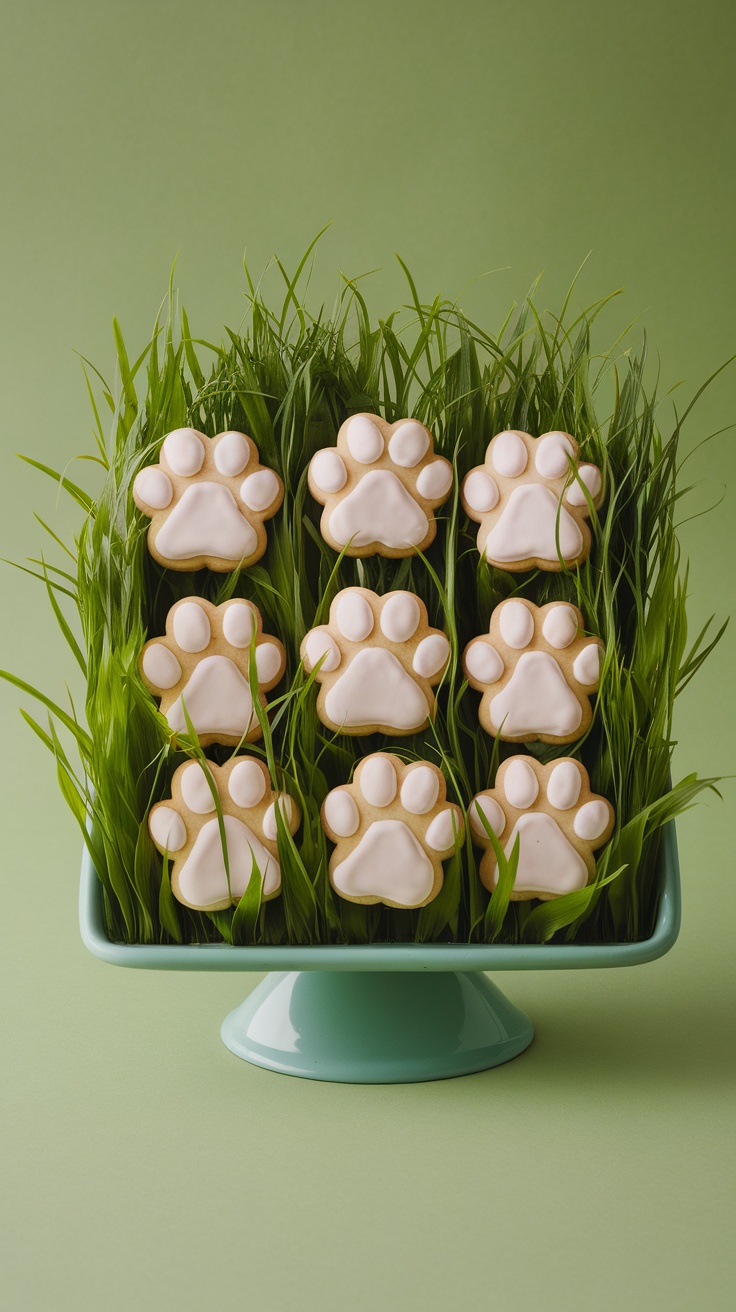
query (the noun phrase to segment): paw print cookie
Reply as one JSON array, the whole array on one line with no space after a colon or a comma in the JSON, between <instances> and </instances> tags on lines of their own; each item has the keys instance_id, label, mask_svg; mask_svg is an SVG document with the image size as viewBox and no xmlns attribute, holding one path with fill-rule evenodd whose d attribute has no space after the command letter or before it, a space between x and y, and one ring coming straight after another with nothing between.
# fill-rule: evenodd
<instances>
[{"instance_id":1,"label":"paw print cookie","mask_svg":"<svg viewBox=\"0 0 736 1312\"><path fill-rule=\"evenodd\" d=\"M468 516L481 524L477 537L478 550L491 564L508 571L560 570L563 564L569 568L582 562L590 553L591 537L586 518L590 513L582 482L596 508L600 502L602 483L600 471L596 465L578 462L579 446L569 434L551 431L536 439L525 432L508 431L497 434L489 443L484 464L468 472L461 489L462 502Z\"/></svg>"},{"instance_id":2,"label":"paw print cookie","mask_svg":"<svg viewBox=\"0 0 736 1312\"><path fill-rule=\"evenodd\" d=\"M322 685L317 702L318 718L334 732L361 735L377 732L395 735L415 733L426 727L435 707L433 688L439 681L450 656L450 644L445 634L428 626L426 606L413 592L393 591L381 597L369 590L357 587L341 590L331 604L329 624L311 630L302 641L301 656L307 673L324 657L315 679Z\"/></svg>"},{"instance_id":3,"label":"paw print cookie","mask_svg":"<svg viewBox=\"0 0 736 1312\"><path fill-rule=\"evenodd\" d=\"M236 905L247 888L255 859L261 877L263 901L278 896L282 885L278 853L277 807L288 831L294 834L300 825L300 811L290 795L274 793L266 767L254 758L239 756L220 767L208 761L208 769L220 800L226 838L229 872L229 888L216 805L205 771L198 762L187 761L177 769L172 779L171 798L152 806L148 821L150 834L159 852L169 854L172 892L181 903L195 910L214 911Z\"/></svg>"},{"instance_id":4,"label":"paw print cookie","mask_svg":"<svg viewBox=\"0 0 736 1312\"><path fill-rule=\"evenodd\" d=\"M519 834L519 859L511 900L549 899L586 887L595 872L593 852L607 841L613 830L615 818L613 809L606 799L591 793L587 770L573 758L563 758L544 766L529 756L514 756L503 762L498 771L494 788L477 794L468 810L473 841L485 850L479 869L480 877L485 887L492 891L496 882L496 858L490 839L479 814L479 809L508 858Z\"/></svg>"},{"instance_id":5,"label":"paw print cookie","mask_svg":"<svg viewBox=\"0 0 736 1312\"><path fill-rule=\"evenodd\" d=\"M195 429L187 428L171 431L162 442L159 464L140 469L133 484L133 499L140 510L151 519L147 538L149 552L161 565L176 570L196 570L206 567L221 573L252 565L262 556L268 543L263 521L274 516L283 499L283 482L273 470L260 465L258 451L252 439L239 432L224 432L212 439Z\"/></svg>"},{"instance_id":6,"label":"paw print cookie","mask_svg":"<svg viewBox=\"0 0 736 1312\"><path fill-rule=\"evenodd\" d=\"M322 825L329 839L336 845L329 867L330 884L341 897L352 902L404 908L419 908L434 899L443 885L443 862L453 853L456 837L461 842L464 830L461 808L446 802L446 783L438 767L423 761L405 765L395 755L379 753L361 759L352 783L329 792L322 806Z\"/></svg>"},{"instance_id":7,"label":"paw print cookie","mask_svg":"<svg viewBox=\"0 0 736 1312\"><path fill-rule=\"evenodd\" d=\"M584 636L582 613L567 602L552 602L540 608L525 599L509 599L493 609L488 633L472 640L465 649L462 664L471 687L483 693L478 715L485 732L509 742L541 741L555 745L575 741L587 731L592 717L590 697L598 690L603 644L599 639Z\"/></svg>"},{"instance_id":8,"label":"paw print cookie","mask_svg":"<svg viewBox=\"0 0 736 1312\"><path fill-rule=\"evenodd\" d=\"M322 538L335 550L354 557L378 555L399 558L425 550L437 534L434 511L447 499L454 479L451 462L434 454L432 434L416 420L406 419L390 424L373 414L358 414L345 421L338 434L336 447L319 450L311 460L308 473L309 489L316 500L325 507L321 519Z\"/></svg>"},{"instance_id":9,"label":"paw print cookie","mask_svg":"<svg viewBox=\"0 0 736 1312\"><path fill-rule=\"evenodd\" d=\"M160 709L174 733L187 733L182 701L203 746L215 743L232 745L261 738L261 730L253 704L249 679L250 642L255 629L255 657L260 702L265 705L264 693L274 687L283 676L286 663L283 645L276 638L263 634L260 612L251 602L233 598L219 607L199 597L182 599L171 608L167 616L165 637L149 640L138 659L141 676L148 690L161 701Z\"/></svg>"}]
</instances>

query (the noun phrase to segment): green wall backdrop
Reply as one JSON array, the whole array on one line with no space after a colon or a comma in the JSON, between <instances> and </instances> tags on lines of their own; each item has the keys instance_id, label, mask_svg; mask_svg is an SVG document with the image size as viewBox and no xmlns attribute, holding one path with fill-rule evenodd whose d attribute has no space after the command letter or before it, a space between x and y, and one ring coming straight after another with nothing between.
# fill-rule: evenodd
<instances>
[{"instance_id":1,"label":"green wall backdrop","mask_svg":"<svg viewBox=\"0 0 736 1312\"><path fill-rule=\"evenodd\" d=\"M316 299L334 296L337 272L376 270L369 297L382 310L405 296L394 250L410 263L422 293L456 295L486 271L461 299L492 325L543 271L541 299L553 307L588 253L577 297L581 304L622 285L627 295L609 314L609 337L638 316L679 406L734 349L734 7L725 0L654 2L446 0L270 0L5 1L0 10L0 256L1 556L36 556L42 540L32 509L63 530L71 522L50 485L13 457L22 450L58 466L87 446L90 424L76 349L111 371L113 312L134 346L146 339L178 251L177 279L197 333L209 337L244 314L242 254L259 270L275 250L291 265L327 221L313 284ZM219 1043L219 1022L254 978L126 974L87 956L75 928L79 835L57 792L51 762L21 722L15 690L2 684L3 1046L7 1099L0 1236L11 1312L221 1307L338 1308L668 1309L726 1309L734 1208L726 1142L732 1137L734 952L733 783L679 822L685 917L682 938L668 959L630 972L507 976L508 993L534 1016L538 1039L524 1058L494 1072L436 1085L360 1089L280 1079L235 1061ZM734 611L734 436L727 432L692 456L693 512L723 498L716 511L683 527L683 545L692 558L692 623ZM676 772L734 773L733 638L729 636L678 707ZM65 679L78 689L37 584L4 567L0 663L63 697ZM734 419L734 374L723 374L699 406L686 436L690 447Z\"/></svg>"}]
</instances>

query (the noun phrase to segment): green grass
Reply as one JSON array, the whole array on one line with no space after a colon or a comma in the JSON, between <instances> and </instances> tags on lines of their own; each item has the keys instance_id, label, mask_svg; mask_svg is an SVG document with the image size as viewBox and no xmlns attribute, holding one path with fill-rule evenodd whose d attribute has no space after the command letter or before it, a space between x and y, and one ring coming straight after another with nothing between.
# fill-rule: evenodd
<instances>
[{"instance_id":1,"label":"green grass","mask_svg":"<svg viewBox=\"0 0 736 1312\"><path fill-rule=\"evenodd\" d=\"M539 314L531 295L495 335L467 320L456 305L439 299L423 304L406 269L409 305L374 321L357 282L344 280L333 312L309 313L299 289L307 279L311 247L293 279L276 263L285 286L276 310L249 278L248 326L218 345L196 340L171 291L166 320L132 364L115 321L118 387L87 369L102 486L92 494L41 464L79 506L81 526L71 549L52 534L56 564L41 558L24 566L45 585L53 614L87 680L86 723L10 673L5 676L50 712L45 725L20 712L55 757L58 781L87 841L103 887L108 931L114 940L132 942L330 943L451 940L481 942L620 941L650 936L657 907L656 863L661 826L718 781L688 776L668 792L674 700L719 640L709 625L689 643L686 616L687 573L676 541L678 447L684 416L664 435L657 426L658 399L645 388L646 348L592 355L591 330L606 300L575 316L568 298L559 315ZM416 912L353 905L334 897L327 878L328 846L318 819L325 792L348 779L358 757L381 748L439 763L448 782L448 797L466 807L475 791L492 784L499 760L524 748L492 742L477 726L478 696L464 684L459 656L469 639L486 630L492 606L514 593L535 601L570 598L607 645L593 725L583 741L563 750L531 744L539 760L574 753L617 810L617 830L599 857L594 885L547 903L509 903L512 875L500 854L499 886L491 899L476 877L477 852L468 839L446 865L444 889L432 904ZM304 820L294 840L280 824L283 894L264 906L254 878L237 908L209 915L189 911L172 898L167 869L150 840L146 820L150 805L167 794L172 773L186 756L202 754L193 738L173 749L168 726L138 677L137 657L146 639L162 633L169 607L191 593L218 603L235 594L252 600L287 650L287 676L263 718L264 740L251 748L266 760L275 785L294 793ZM426 556L400 560L338 558L318 535L320 508L308 494L305 470L314 451L333 442L344 418L366 409L390 420L413 414L433 430L436 448L463 472L481 462L493 433L508 428L569 431L604 473L606 498L594 524L591 558L575 571L513 575L488 567L475 550L476 525L467 522L456 496L438 514L438 534ZM423 598L432 624L449 632L453 658L439 691L435 724L413 739L331 737L315 717L316 688L297 663L305 630L324 619L335 592L355 583L376 591L407 587ZM268 552L253 569L228 575L164 571L146 551L147 522L134 507L130 487L140 467L155 460L165 433L189 423L210 435L231 428L251 434L265 464L279 470L287 490L283 508L268 525ZM207 749L220 764L231 749Z\"/></svg>"}]
</instances>

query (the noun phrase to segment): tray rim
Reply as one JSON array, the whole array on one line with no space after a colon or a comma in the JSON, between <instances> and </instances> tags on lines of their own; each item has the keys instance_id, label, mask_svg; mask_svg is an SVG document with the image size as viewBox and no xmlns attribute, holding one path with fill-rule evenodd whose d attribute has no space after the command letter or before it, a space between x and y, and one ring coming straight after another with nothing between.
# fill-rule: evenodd
<instances>
[{"instance_id":1,"label":"tray rim","mask_svg":"<svg viewBox=\"0 0 736 1312\"><path fill-rule=\"evenodd\" d=\"M225 944L181 945L131 945L109 940L104 925L102 887L86 847L83 852L79 899L79 929L86 948L95 956L109 964L138 969L263 972L299 970L364 971L492 971L610 968L641 964L658 959L671 949L679 934L681 919L681 885L675 820L670 820L663 828L659 855L660 877L660 899L653 935L644 941L609 944L495 945L458 943L342 945L235 947Z\"/></svg>"}]
</instances>

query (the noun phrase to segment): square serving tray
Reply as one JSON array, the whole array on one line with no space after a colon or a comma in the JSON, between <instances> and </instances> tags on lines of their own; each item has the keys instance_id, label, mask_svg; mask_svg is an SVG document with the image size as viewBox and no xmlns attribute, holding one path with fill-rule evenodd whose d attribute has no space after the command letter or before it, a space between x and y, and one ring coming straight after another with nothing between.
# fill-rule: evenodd
<instances>
[{"instance_id":1,"label":"square serving tray","mask_svg":"<svg viewBox=\"0 0 736 1312\"><path fill-rule=\"evenodd\" d=\"M283 1074L344 1083L389 1083L426 1081L473 1073L499 1065L524 1052L534 1037L532 1021L486 976L485 971L607 968L641 964L663 956L675 943L680 925L680 878L675 826L672 820L665 828L659 854L659 904L653 935L644 941L612 944L510 945L381 943L371 945L236 947L225 944L191 945L130 945L111 941L105 931L102 888L85 848L80 887L80 925L83 942L94 955L111 964L137 969L254 972L270 973L223 1022L220 1034L229 1050L250 1063Z\"/></svg>"},{"instance_id":2,"label":"square serving tray","mask_svg":"<svg viewBox=\"0 0 736 1312\"><path fill-rule=\"evenodd\" d=\"M165 970L266 971L487 971L609 968L640 964L660 958L673 946L679 932L681 911L680 878L675 821L664 826L659 855L659 907L652 937L642 941L606 944L507 945L382 943L369 945L265 946L234 947L227 944L185 945L131 945L110 941L104 925L102 888L86 848L83 855L80 890L80 926L82 938L89 951L110 964L132 968Z\"/></svg>"}]
</instances>

